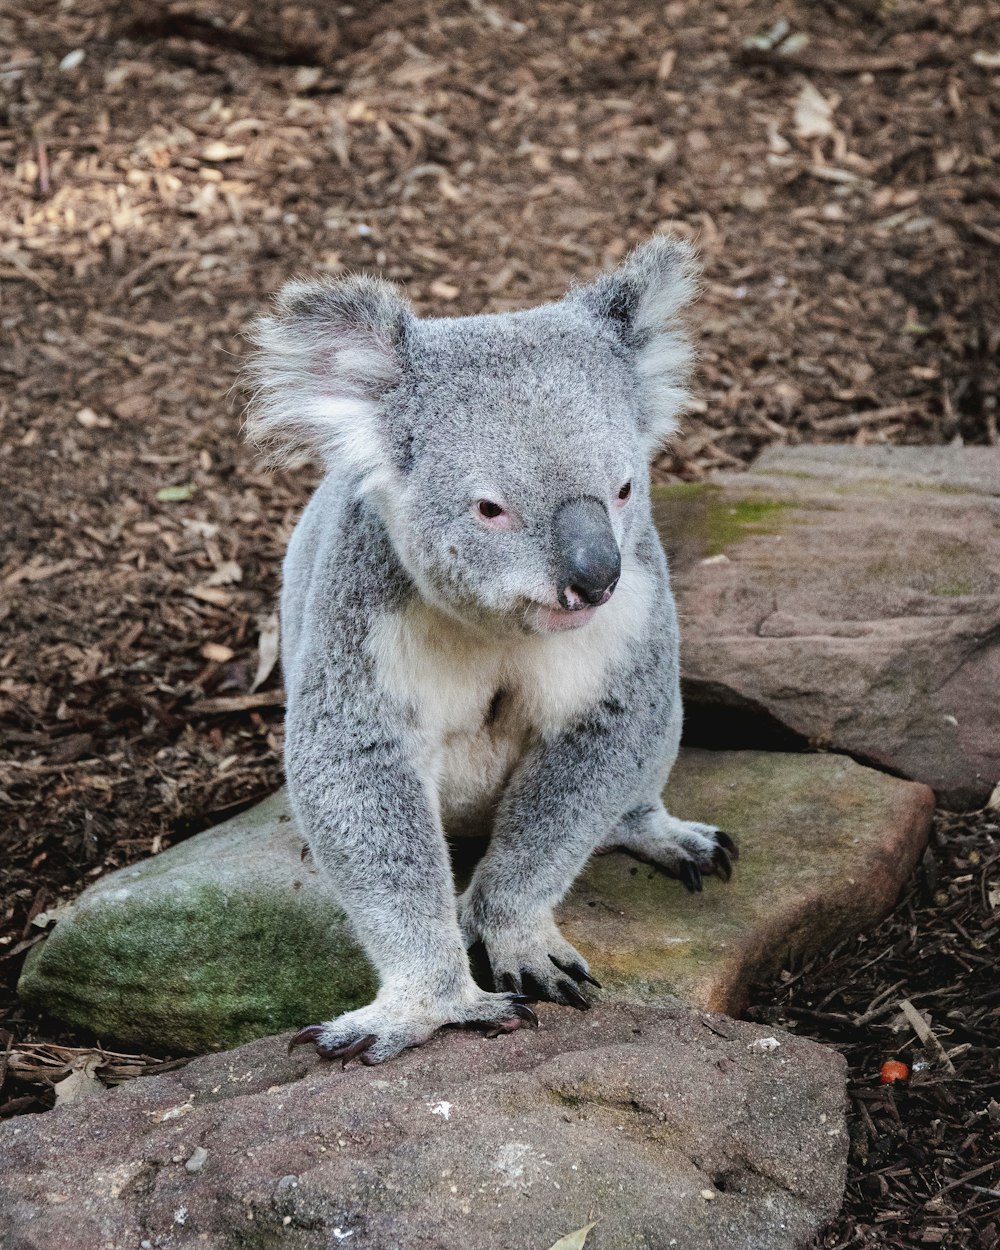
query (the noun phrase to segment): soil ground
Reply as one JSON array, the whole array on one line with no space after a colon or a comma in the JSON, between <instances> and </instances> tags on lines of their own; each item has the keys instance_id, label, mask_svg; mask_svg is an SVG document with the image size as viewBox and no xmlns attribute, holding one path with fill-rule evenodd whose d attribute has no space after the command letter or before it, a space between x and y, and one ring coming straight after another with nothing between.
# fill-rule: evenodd
<instances>
[{"instance_id":1,"label":"soil ground","mask_svg":"<svg viewBox=\"0 0 1000 1250\"><path fill-rule=\"evenodd\" d=\"M26 949L42 935L33 920L109 869L159 850L274 789L280 779L281 715L277 673L250 690L270 636L282 547L316 477L311 469L267 475L239 439L241 330L290 274L374 268L403 284L420 312L446 314L517 308L557 295L660 227L695 238L706 260L705 289L694 320L701 361L696 409L656 474L691 479L745 462L777 441L996 442L999 332L998 6L939 0L688 0L591 3L466 0L249 7L227 0L0 3L0 801L0 1021L11 1038L72 1042L23 1019L11 992ZM975 1171L997 1155L997 995L986 954L998 916L984 883L997 854L996 821L987 815L939 827L935 885L927 877L884 931L761 994L778 1017L845 1047L853 1066L856 1147L846 1212L823 1246L998 1245L1000 1169ZM903 1091L874 1089L873 1076L891 1038L885 1021L859 1024L869 1002L902 977L900 993L947 1015L957 1077L925 1072ZM39 1108L34 1087L7 1077L0 1114Z\"/></svg>"}]
</instances>

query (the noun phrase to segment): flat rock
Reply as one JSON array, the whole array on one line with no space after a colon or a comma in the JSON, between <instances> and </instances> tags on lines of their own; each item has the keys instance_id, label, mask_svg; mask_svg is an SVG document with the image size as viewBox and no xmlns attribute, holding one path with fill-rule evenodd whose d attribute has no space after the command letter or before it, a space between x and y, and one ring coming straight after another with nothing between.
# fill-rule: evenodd
<instances>
[{"instance_id":1,"label":"flat rock","mask_svg":"<svg viewBox=\"0 0 1000 1250\"><path fill-rule=\"evenodd\" d=\"M925 846L933 804L931 791L832 755L683 751L667 792L675 815L717 823L738 837L743 852L731 883L709 879L702 894L689 896L679 883L621 853L595 857L560 911L565 933L589 957L607 996L622 1002L660 1004L679 998L701 1008L737 1013L747 1003L751 982L775 974L790 954L811 954L875 923L890 910ZM108 1040L200 1053L331 1016L371 999L374 976L311 863L280 793L250 811L149 860L111 874L88 888L28 960L19 988L24 1002Z\"/></svg>"},{"instance_id":2,"label":"flat rock","mask_svg":"<svg viewBox=\"0 0 1000 1250\"><path fill-rule=\"evenodd\" d=\"M672 995L700 1008L738 1014L749 1004L752 985L776 975L789 959L814 955L878 923L891 910L926 847L935 801L926 785L904 782L837 755L695 751L683 751L666 790L669 809L680 817L713 823L735 835L742 850L730 883L707 879L703 894L690 895L674 881L621 853L594 858L561 909L560 920L567 937L586 954L607 991L620 1000L662 1003Z\"/></svg>"},{"instance_id":3,"label":"flat rock","mask_svg":"<svg viewBox=\"0 0 1000 1250\"><path fill-rule=\"evenodd\" d=\"M381 1068L341 1070L300 1052L289 1058L281 1038L266 1039L156 1078L136 1080L91 1100L0 1125L0 1243L8 1250L118 1250L125 1247L318 1250L344 1244L355 1250L489 1250L507 1246L546 1250L568 1233L595 1222L586 1250L734 1250L786 1250L803 1246L840 1207L847 1156L845 1065L841 1056L805 1039L687 1010L600 1007L587 1015L543 1007L542 1028L489 1041L470 1033L449 1033Z\"/></svg>"},{"instance_id":4,"label":"flat rock","mask_svg":"<svg viewBox=\"0 0 1000 1250\"><path fill-rule=\"evenodd\" d=\"M716 745L730 715L729 745L798 740L838 751L932 786L942 804L954 808L982 807L1000 778L1000 507L1000 448L879 448L810 446L767 451L748 473L721 475L710 482L657 488L657 520L671 555L683 629L682 658L688 708L697 739Z\"/></svg>"}]
</instances>

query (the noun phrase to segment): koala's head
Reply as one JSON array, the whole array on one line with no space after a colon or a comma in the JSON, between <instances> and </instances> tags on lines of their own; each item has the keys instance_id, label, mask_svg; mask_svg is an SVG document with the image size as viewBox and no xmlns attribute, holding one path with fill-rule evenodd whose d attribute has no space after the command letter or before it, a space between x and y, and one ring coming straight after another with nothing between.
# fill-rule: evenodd
<instances>
[{"instance_id":1,"label":"koala's head","mask_svg":"<svg viewBox=\"0 0 1000 1250\"><path fill-rule=\"evenodd\" d=\"M612 595L638 529L649 517L648 464L683 409L692 354L676 318L695 292L695 260L689 245L658 236L632 253L618 269L569 292L560 302L521 312L447 319L418 319L395 287L370 277L291 282L281 291L274 315L259 319L251 334L258 349L251 367L258 392L248 420L249 437L285 460L304 452L320 456L348 489L364 491L379 511L401 561L426 600L463 619L490 628L545 632L584 625Z\"/></svg>"}]
</instances>

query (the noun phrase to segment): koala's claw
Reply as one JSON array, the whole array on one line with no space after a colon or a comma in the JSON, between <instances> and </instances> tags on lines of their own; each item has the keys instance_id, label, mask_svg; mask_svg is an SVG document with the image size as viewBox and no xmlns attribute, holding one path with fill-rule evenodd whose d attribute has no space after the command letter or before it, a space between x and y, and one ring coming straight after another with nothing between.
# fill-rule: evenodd
<instances>
[{"instance_id":1,"label":"koala's claw","mask_svg":"<svg viewBox=\"0 0 1000 1250\"><path fill-rule=\"evenodd\" d=\"M473 987L471 991L452 1001L424 1004L415 1009L412 1003L390 999L373 1003L325 1023L306 1026L293 1035L289 1043L289 1051L300 1045L313 1044L317 1054L323 1060L340 1060L343 1068L356 1058L367 1066L379 1064L429 1040L439 1029L460 1028L481 1030L492 1036L513 1032L522 1027L538 1027L537 1018L520 992L492 994Z\"/></svg>"},{"instance_id":2,"label":"koala's claw","mask_svg":"<svg viewBox=\"0 0 1000 1250\"><path fill-rule=\"evenodd\" d=\"M699 866L694 861L684 860L677 871L677 876L686 889L692 893L699 893L703 891L703 875Z\"/></svg>"},{"instance_id":3,"label":"koala's claw","mask_svg":"<svg viewBox=\"0 0 1000 1250\"><path fill-rule=\"evenodd\" d=\"M528 1023L529 1027L536 1029L539 1027L539 1021L537 1015L526 1003L514 1001L513 1010L518 1017Z\"/></svg>"},{"instance_id":4,"label":"koala's claw","mask_svg":"<svg viewBox=\"0 0 1000 1250\"><path fill-rule=\"evenodd\" d=\"M375 1062L365 1055L369 1047L378 1040L377 1034L368 1034L348 1045L340 1047L329 1047L318 1042L316 1049L321 1058L328 1059L341 1058L343 1070L353 1058L360 1057L363 1063L368 1058L368 1063Z\"/></svg>"},{"instance_id":5,"label":"koala's claw","mask_svg":"<svg viewBox=\"0 0 1000 1250\"><path fill-rule=\"evenodd\" d=\"M733 861L737 860L740 854L738 845L734 839L724 831L716 830L715 836L718 844L727 852Z\"/></svg>"},{"instance_id":6,"label":"koala's claw","mask_svg":"<svg viewBox=\"0 0 1000 1250\"><path fill-rule=\"evenodd\" d=\"M325 1030L325 1025L315 1024L303 1028L293 1035L288 1044L289 1054L297 1046L315 1042L316 1053L322 1058L330 1060L338 1058L342 1059L342 1067L346 1068L351 1059L360 1056L363 1062L371 1062L364 1053L374 1043L378 1040L376 1034L368 1034L351 1042L337 1046L333 1046L320 1040Z\"/></svg>"},{"instance_id":7,"label":"koala's claw","mask_svg":"<svg viewBox=\"0 0 1000 1250\"><path fill-rule=\"evenodd\" d=\"M732 874L732 860L728 852L720 846L713 855L713 870L724 882L728 882L731 878Z\"/></svg>"},{"instance_id":8,"label":"koala's claw","mask_svg":"<svg viewBox=\"0 0 1000 1250\"><path fill-rule=\"evenodd\" d=\"M710 825L677 820L661 809L652 809L627 819L616 832L618 836L617 847L642 862L647 863L680 882L690 893L702 893L706 876L715 876L727 883L732 878L734 862L739 858L739 849L732 836Z\"/></svg>"},{"instance_id":9,"label":"koala's claw","mask_svg":"<svg viewBox=\"0 0 1000 1250\"><path fill-rule=\"evenodd\" d=\"M559 970L578 982L585 982L599 989L603 987L601 983L595 978L580 964L573 964L560 961L555 956L549 955L550 960Z\"/></svg>"},{"instance_id":10,"label":"koala's claw","mask_svg":"<svg viewBox=\"0 0 1000 1250\"><path fill-rule=\"evenodd\" d=\"M557 983L557 987L570 1006L586 1012L592 1006L589 1001L576 987L571 981L563 980Z\"/></svg>"},{"instance_id":11,"label":"koala's claw","mask_svg":"<svg viewBox=\"0 0 1000 1250\"><path fill-rule=\"evenodd\" d=\"M303 1028L296 1032L289 1041L287 1049L289 1054L298 1046L306 1044L317 1040L323 1031L323 1025L319 1024L314 1024Z\"/></svg>"},{"instance_id":12,"label":"koala's claw","mask_svg":"<svg viewBox=\"0 0 1000 1250\"><path fill-rule=\"evenodd\" d=\"M524 988L531 991L531 1001L549 1001L562 1005L567 1005L585 1011L590 1009L591 1004L572 981L564 978L555 980L549 985L545 984L529 970L522 968L518 976L508 973L503 974L499 981L506 990L520 982ZM581 968L574 968L571 973L568 968L564 968L554 957L550 956L551 961L557 968L574 976L579 980L585 980L599 987L599 983ZM520 1010L531 1010L522 1005ZM533 1011L530 1015L538 1022ZM520 1006L515 1003L515 1011Z\"/></svg>"}]
</instances>

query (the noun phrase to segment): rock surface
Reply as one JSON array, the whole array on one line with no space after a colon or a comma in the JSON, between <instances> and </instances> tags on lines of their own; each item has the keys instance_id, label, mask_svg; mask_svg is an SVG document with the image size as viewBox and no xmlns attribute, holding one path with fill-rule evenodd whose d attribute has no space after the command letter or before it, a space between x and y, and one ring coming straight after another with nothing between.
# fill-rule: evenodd
<instances>
[{"instance_id":1,"label":"rock surface","mask_svg":"<svg viewBox=\"0 0 1000 1250\"><path fill-rule=\"evenodd\" d=\"M586 1250L735 1250L784 1250L802 1246L840 1206L846 1166L845 1066L841 1056L804 1039L697 1012L641 1008L597 1009L588 1015L543 1007L541 1029L488 1041L473 1034L447 1034L381 1068L341 1070L300 1053L286 1057L282 1038L270 1038L156 1078L134 1081L91 1101L0 1125L0 1243L8 1250L121 1250L125 1247L316 1250L344 1244L355 1250L548 1250L558 1238L595 1221Z\"/></svg>"},{"instance_id":2,"label":"rock surface","mask_svg":"<svg viewBox=\"0 0 1000 1250\"><path fill-rule=\"evenodd\" d=\"M26 966L18 989L22 999L56 1017L92 1031L101 1038L190 1052L219 1049L280 1031L331 1009L345 1010L371 1000L375 987L374 973L354 942L342 913L331 905L289 814L283 791L244 813L159 855L110 874L85 890Z\"/></svg>"},{"instance_id":3,"label":"rock surface","mask_svg":"<svg viewBox=\"0 0 1000 1250\"><path fill-rule=\"evenodd\" d=\"M748 1004L751 984L776 974L789 958L816 954L848 936L872 927L890 911L924 851L933 813L933 795L927 787L893 778L841 756L758 752L683 751L666 792L670 811L683 818L712 822L735 835L742 851L731 882L706 881L704 894L689 895L674 881L621 853L594 858L559 912L564 933L587 955L608 993L621 1000L663 1003L671 994L699 1008L739 1014Z\"/></svg>"},{"instance_id":4,"label":"rock surface","mask_svg":"<svg viewBox=\"0 0 1000 1250\"><path fill-rule=\"evenodd\" d=\"M809 447L769 450L748 473L657 489L658 522L673 559L675 585L683 628L682 654L690 721L699 728L707 706L715 745L719 745L720 711L728 711L734 728L728 744L761 745L780 727L816 746L842 751L933 787L942 803L955 808L981 807L1000 778L1000 507L1000 449Z\"/></svg>"},{"instance_id":5,"label":"rock surface","mask_svg":"<svg viewBox=\"0 0 1000 1250\"><path fill-rule=\"evenodd\" d=\"M595 857L560 911L565 934L589 957L607 996L622 1002L662 1004L677 996L698 1007L737 1013L747 1003L749 983L776 973L790 953L810 954L875 923L890 910L925 846L933 799L926 787L893 779L838 755L683 752L668 788L668 802L677 816L715 822L739 838L742 854L731 883L708 879L703 894L689 895L678 883L620 853ZM252 810L157 857L110 875L89 888L28 961L19 988L25 1002L109 1040L188 1051L208 1051L337 1014L371 998L373 977L311 861L302 862L303 847L280 793Z\"/></svg>"}]
</instances>

